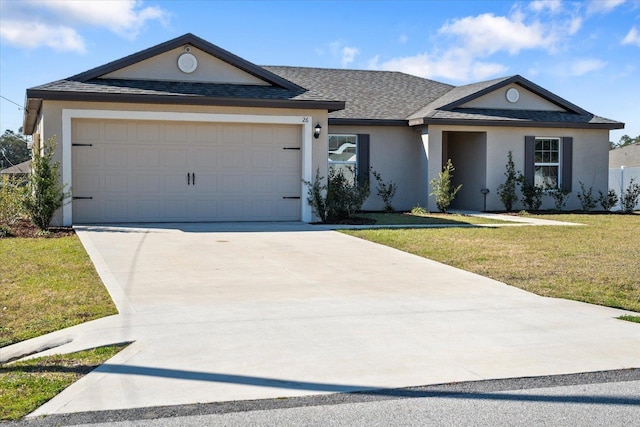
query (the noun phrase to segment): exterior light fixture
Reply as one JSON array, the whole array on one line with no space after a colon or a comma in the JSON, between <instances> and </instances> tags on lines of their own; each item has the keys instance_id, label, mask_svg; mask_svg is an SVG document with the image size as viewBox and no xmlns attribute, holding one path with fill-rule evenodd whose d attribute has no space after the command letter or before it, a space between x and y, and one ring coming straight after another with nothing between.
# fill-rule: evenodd
<instances>
[{"instance_id":1,"label":"exterior light fixture","mask_svg":"<svg viewBox=\"0 0 640 427\"><path fill-rule=\"evenodd\" d=\"M320 122L318 122L314 129L314 138L317 139L318 139L321 133L322 128L321 127L319 123Z\"/></svg>"}]
</instances>

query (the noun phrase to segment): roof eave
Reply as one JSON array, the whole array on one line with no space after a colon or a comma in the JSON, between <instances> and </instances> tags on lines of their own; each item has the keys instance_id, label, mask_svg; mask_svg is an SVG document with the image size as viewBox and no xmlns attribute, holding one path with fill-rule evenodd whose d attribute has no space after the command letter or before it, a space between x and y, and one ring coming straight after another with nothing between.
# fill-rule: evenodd
<instances>
[{"instance_id":1,"label":"roof eave","mask_svg":"<svg viewBox=\"0 0 640 427\"><path fill-rule=\"evenodd\" d=\"M625 124L621 122L605 123L591 123L569 122L544 122L524 121L516 120L512 121L490 120L447 119L424 118L409 121L409 126L430 125L449 125L470 126L513 127L529 127L552 128L568 128L591 129L609 129L607 130L623 129Z\"/></svg>"},{"instance_id":2,"label":"roof eave","mask_svg":"<svg viewBox=\"0 0 640 427\"><path fill-rule=\"evenodd\" d=\"M372 119L350 118L328 118L328 125L339 125L362 126L408 126L408 120L396 119Z\"/></svg>"},{"instance_id":3,"label":"roof eave","mask_svg":"<svg viewBox=\"0 0 640 427\"><path fill-rule=\"evenodd\" d=\"M32 97L27 95L25 102L23 121L23 133L26 135L32 135L34 132L40 110L42 105L43 99L38 97Z\"/></svg>"},{"instance_id":4,"label":"roof eave","mask_svg":"<svg viewBox=\"0 0 640 427\"><path fill-rule=\"evenodd\" d=\"M345 109L345 101L317 100L275 99L240 98L175 95L128 94L85 92L46 91L33 89L27 89L27 99L51 100L62 101L74 101L105 102L162 104L228 106L251 107L282 108L316 109L327 110L331 112Z\"/></svg>"}]
</instances>

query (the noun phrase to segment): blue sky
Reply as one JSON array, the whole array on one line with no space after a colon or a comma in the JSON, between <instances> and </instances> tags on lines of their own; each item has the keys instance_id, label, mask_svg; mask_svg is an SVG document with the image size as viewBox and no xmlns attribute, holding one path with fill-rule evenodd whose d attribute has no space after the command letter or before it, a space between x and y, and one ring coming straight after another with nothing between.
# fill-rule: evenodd
<instances>
[{"instance_id":1,"label":"blue sky","mask_svg":"<svg viewBox=\"0 0 640 427\"><path fill-rule=\"evenodd\" d=\"M0 0L0 104L0 129L18 130L22 123L22 111L10 100L22 106L27 88L73 75L190 32L259 65L283 65L362 69L397 70L457 85L509 75L519 74L595 114L625 122L626 129L611 133L611 140L618 141L623 134L640 135L640 0L548 1L235 1L198 1Z\"/></svg>"}]
</instances>

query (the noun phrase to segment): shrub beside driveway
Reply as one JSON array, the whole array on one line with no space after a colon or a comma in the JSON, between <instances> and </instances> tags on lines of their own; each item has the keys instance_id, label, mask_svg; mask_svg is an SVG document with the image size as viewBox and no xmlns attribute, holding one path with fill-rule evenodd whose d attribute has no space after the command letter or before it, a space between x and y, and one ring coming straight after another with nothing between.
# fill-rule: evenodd
<instances>
[{"instance_id":1,"label":"shrub beside driveway","mask_svg":"<svg viewBox=\"0 0 640 427\"><path fill-rule=\"evenodd\" d=\"M597 215L563 214L532 216L541 218L585 224L585 227L562 227L552 226L487 228L407 229L386 229L347 231L345 233L379 243L489 277L540 295L569 299L640 312L640 215Z\"/></svg>"}]
</instances>

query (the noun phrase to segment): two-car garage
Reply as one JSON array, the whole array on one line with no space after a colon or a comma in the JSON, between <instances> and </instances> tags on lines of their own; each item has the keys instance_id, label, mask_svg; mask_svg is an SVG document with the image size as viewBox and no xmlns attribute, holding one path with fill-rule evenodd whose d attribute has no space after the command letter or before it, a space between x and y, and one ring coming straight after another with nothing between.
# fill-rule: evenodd
<instances>
[{"instance_id":1,"label":"two-car garage","mask_svg":"<svg viewBox=\"0 0 640 427\"><path fill-rule=\"evenodd\" d=\"M71 176L73 200L71 207L74 223L169 222L204 221L301 221L301 206L304 126L301 119L298 123L238 123L219 121L130 120L74 117L68 116L68 124L70 128Z\"/></svg>"}]
</instances>

